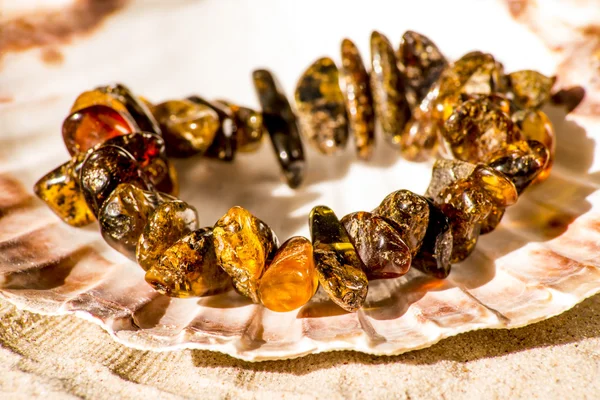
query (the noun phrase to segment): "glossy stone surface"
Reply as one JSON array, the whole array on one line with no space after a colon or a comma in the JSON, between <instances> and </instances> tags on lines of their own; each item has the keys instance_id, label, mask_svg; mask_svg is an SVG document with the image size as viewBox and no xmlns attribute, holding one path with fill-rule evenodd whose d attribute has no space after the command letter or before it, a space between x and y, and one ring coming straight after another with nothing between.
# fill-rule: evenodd
<instances>
[{"instance_id":1,"label":"glossy stone surface","mask_svg":"<svg viewBox=\"0 0 600 400\"><path fill-rule=\"evenodd\" d=\"M434 156L435 152L438 147L438 137L439 127L436 121L431 118L432 117L418 108L414 110L413 117L407 124L401 139L401 151L402 157L408 160L421 162L429 159Z\"/></svg>"},{"instance_id":2,"label":"glossy stone surface","mask_svg":"<svg viewBox=\"0 0 600 400\"><path fill-rule=\"evenodd\" d=\"M65 145L71 156L80 152L84 152L112 138L130 133L134 131L134 125L127 114L122 114L113 109L103 105L94 105L74 112L64 120L62 128L62 134Z\"/></svg>"},{"instance_id":3,"label":"glossy stone surface","mask_svg":"<svg viewBox=\"0 0 600 400\"><path fill-rule=\"evenodd\" d=\"M451 270L451 259L453 244L453 239L449 220L439 208L429 199L427 199L429 207L429 222L423 243L418 252L412 261L412 266L417 269L429 275L431 275L439 279L443 279L447 277Z\"/></svg>"},{"instance_id":4,"label":"glossy stone surface","mask_svg":"<svg viewBox=\"0 0 600 400\"><path fill-rule=\"evenodd\" d=\"M159 292L167 296L183 298L188 297L213 295L227 291L232 288L231 278L218 265L214 249L212 228L208 227L196 230L182 237L165 250L160 260L148 269L145 276L146 282Z\"/></svg>"},{"instance_id":5,"label":"glossy stone surface","mask_svg":"<svg viewBox=\"0 0 600 400\"><path fill-rule=\"evenodd\" d=\"M255 70L252 75L255 88L263 112L263 123L269 134L276 156L288 185L292 188L297 188L302 182L305 176L306 164L303 147L296 118L285 95L271 73L266 70Z\"/></svg>"},{"instance_id":6,"label":"glossy stone surface","mask_svg":"<svg viewBox=\"0 0 600 400\"><path fill-rule=\"evenodd\" d=\"M371 80L371 88L374 101L376 117L380 124L385 137L393 145L399 147L402 134L406 124L409 121L411 114L410 108L405 96L405 89L402 77L398 69L395 54L392 46L387 38L383 35L376 31L372 33L370 42L371 50L371 59L372 69L370 74Z\"/></svg>"},{"instance_id":7,"label":"glossy stone surface","mask_svg":"<svg viewBox=\"0 0 600 400\"><path fill-rule=\"evenodd\" d=\"M484 164L480 164L475 167L472 173L467 179L472 182L487 194L491 202L500 207L507 207L515 204L518 199L518 194L514 185L505 175Z\"/></svg>"},{"instance_id":8,"label":"glossy stone surface","mask_svg":"<svg viewBox=\"0 0 600 400\"><path fill-rule=\"evenodd\" d=\"M361 160L367 160L371 158L375 139L375 125L373 105L369 79L369 75L366 70L361 56L355 44L350 39L343 39L341 47L341 56L342 62L341 75L345 85L345 90L344 94L345 98L348 117L348 123L349 131L353 137L358 156Z\"/></svg>"},{"instance_id":9,"label":"glossy stone surface","mask_svg":"<svg viewBox=\"0 0 600 400\"><path fill-rule=\"evenodd\" d=\"M529 109L541 107L550 97L552 88L556 81L556 77L548 77L536 71L530 70L524 70L511 73L507 75L508 86L508 90L511 95L513 100L518 107Z\"/></svg>"},{"instance_id":10,"label":"glossy stone surface","mask_svg":"<svg viewBox=\"0 0 600 400\"><path fill-rule=\"evenodd\" d=\"M424 197L416 194L408 190L399 190L388 195L372 213L382 217L392 224L404 241L409 247L413 256L417 253L422 243L425 236L429 220L429 209L427 201Z\"/></svg>"},{"instance_id":11,"label":"glossy stone surface","mask_svg":"<svg viewBox=\"0 0 600 400\"><path fill-rule=\"evenodd\" d=\"M317 206L312 209L309 216L309 224L313 246L315 266L321 286L333 301L346 311L353 312L362 307L367 296L368 288L368 281L361 261L344 228L333 211L325 206Z\"/></svg>"},{"instance_id":12,"label":"glossy stone surface","mask_svg":"<svg viewBox=\"0 0 600 400\"><path fill-rule=\"evenodd\" d=\"M432 175L428 189L426 191L425 196L432 199L436 203L441 201L440 193L444 189L457 180L466 178L471 175L476 166L476 165L464 161L449 159L439 159L435 161L432 170Z\"/></svg>"},{"instance_id":13,"label":"glossy stone surface","mask_svg":"<svg viewBox=\"0 0 600 400\"><path fill-rule=\"evenodd\" d=\"M97 89L86 91L80 94L76 99L71 109L71 113L93 106L99 105L108 107L122 114L126 113L129 114L125 105L112 95L104 91ZM140 130L136 123L135 125L136 130Z\"/></svg>"},{"instance_id":14,"label":"glossy stone surface","mask_svg":"<svg viewBox=\"0 0 600 400\"><path fill-rule=\"evenodd\" d=\"M143 175L135 158L123 149L119 147L109 145L105 145L91 153L86 159L81 168L80 177L80 184L87 203L93 213L97 216L104 202L117 187L120 183L130 183L144 189L149 189L147 181Z\"/></svg>"},{"instance_id":15,"label":"glossy stone surface","mask_svg":"<svg viewBox=\"0 0 600 400\"><path fill-rule=\"evenodd\" d=\"M136 186L128 183L124 183L119 185L108 197L100 210L98 217L101 233L106 242L115 249L130 258L135 260L136 257L135 253L138 240L143 231L149 217L154 211L158 205L164 201L164 197L155 192L143 190Z\"/></svg>"},{"instance_id":16,"label":"glossy stone surface","mask_svg":"<svg viewBox=\"0 0 600 400\"><path fill-rule=\"evenodd\" d=\"M149 217L136 245L136 258L139 265L146 271L158 264L167 249L180 239L191 232L198 229L198 217L196 209L192 206L182 201L176 200L165 202L157 206L154 211Z\"/></svg>"},{"instance_id":17,"label":"glossy stone surface","mask_svg":"<svg viewBox=\"0 0 600 400\"><path fill-rule=\"evenodd\" d=\"M519 128L526 140L535 140L543 144L549 150L549 159L544 169L533 182L538 183L544 181L549 175L554 162L556 147L556 137L553 125L547 115L541 110L530 110L521 110L512 114L512 118Z\"/></svg>"},{"instance_id":18,"label":"glossy stone surface","mask_svg":"<svg viewBox=\"0 0 600 400\"><path fill-rule=\"evenodd\" d=\"M492 205L491 210L488 216L481 222L480 235L483 235L491 232L496 229L496 228L500 223L505 213L505 208L500 207L496 205Z\"/></svg>"},{"instance_id":19,"label":"glossy stone surface","mask_svg":"<svg viewBox=\"0 0 600 400\"><path fill-rule=\"evenodd\" d=\"M348 123L344 97L339 82L339 71L332 58L320 58L307 69L299 79L295 92L295 100L302 133L307 137L308 143L323 154L332 154L345 147L348 137Z\"/></svg>"},{"instance_id":20,"label":"glossy stone surface","mask_svg":"<svg viewBox=\"0 0 600 400\"><path fill-rule=\"evenodd\" d=\"M259 303L258 290L259 281L265 270L267 263L273 256L278 246L277 238L271 229L263 222L242 207L234 206L214 225L214 245L219 265L232 277L235 289L241 294L250 298L254 303Z\"/></svg>"},{"instance_id":21,"label":"glossy stone surface","mask_svg":"<svg viewBox=\"0 0 600 400\"><path fill-rule=\"evenodd\" d=\"M109 94L123 104L141 131L155 133L161 135L161 131L157 121L155 119L147 105L131 92L126 86L119 83L97 88L100 91Z\"/></svg>"},{"instance_id":22,"label":"glossy stone surface","mask_svg":"<svg viewBox=\"0 0 600 400\"><path fill-rule=\"evenodd\" d=\"M166 150L169 157L185 158L198 154L203 154L209 147L212 143L220 125L219 117L213 109L205 105L196 103L189 100L169 100L152 107L152 112L159 124L161 128L166 145Z\"/></svg>"},{"instance_id":23,"label":"glossy stone surface","mask_svg":"<svg viewBox=\"0 0 600 400\"><path fill-rule=\"evenodd\" d=\"M406 31L402 37L399 48L397 52L397 58L398 68L403 75L405 84L407 101L413 109L417 107L426 96L431 86L437 81L443 70L447 67L448 63L444 56L436 45L426 36L413 31Z\"/></svg>"},{"instance_id":24,"label":"glossy stone surface","mask_svg":"<svg viewBox=\"0 0 600 400\"><path fill-rule=\"evenodd\" d=\"M407 273L411 265L411 251L395 228L382 218L368 212L356 212L344 216L341 221L352 243L364 266L364 270L369 280L378 279L387 279L399 277Z\"/></svg>"},{"instance_id":25,"label":"glossy stone surface","mask_svg":"<svg viewBox=\"0 0 600 400\"><path fill-rule=\"evenodd\" d=\"M38 180L34 186L34 192L50 209L66 223L72 226L79 227L84 226L93 222L95 218L93 213L87 203L80 187L77 175L77 159L75 158L70 161L59 166Z\"/></svg>"},{"instance_id":26,"label":"glossy stone surface","mask_svg":"<svg viewBox=\"0 0 600 400\"><path fill-rule=\"evenodd\" d=\"M313 260L313 248L311 242L303 237L296 236L289 239L279 248L260 280L258 291L261 303L270 310L278 312L287 312L301 307L309 301L315 293L319 283Z\"/></svg>"},{"instance_id":27,"label":"glossy stone surface","mask_svg":"<svg viewBox=\"0 0 600 400\"><path fill-rule=\"evenodd\" d=\"M219 121L219 128L216 132L211 144L205 152L205 156L227 162L233 161L237 150L237 128L232 111L227 107L219 103L209 101L199 96L192 96L187 99L197 104L211 108L218 115Z\"/></svg>"},{"instance_id":28,"label":"glossy stone surface","mask_svg":"<svg viewBox=\"0 0 600 400\"><path fill-rule=\"evenodd\" d=\"M241 152L252 152L256 151L260 148L265 131L263 124L263 120L262 113L250 108L237 105L227 101L221 100L215 101L230 109L233 115L237 129L236 133L237 143L237 150Z\"/></svg>"}]
</instances>

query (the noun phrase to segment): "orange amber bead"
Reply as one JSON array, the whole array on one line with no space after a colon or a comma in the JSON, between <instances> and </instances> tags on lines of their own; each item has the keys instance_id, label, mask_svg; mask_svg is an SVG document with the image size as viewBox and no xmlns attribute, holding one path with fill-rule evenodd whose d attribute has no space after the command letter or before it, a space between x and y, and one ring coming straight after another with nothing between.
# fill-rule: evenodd
<instances>
[{"instance_id":1,"label":"orange amber bead","mask_svg":"<svg viewBox=\"0 0 600 400\"><path fill-rule=\"evenodd\" d=\"M312 243L304 237L292 237L281 246L270 265L260 280L258 292L261 301L264 306L272 311L283 312L294 310L306 304L316 292L318 285L318 279L314 265Z\"/></svg>"},{"instance_id":2,"label":"orange amber bead","mask_svg":"<svg viewBox=\"0 0 600 400\"><path fill-rule=\"evenodd\" d=\"M127 119L124 115L109 107L101 105L96 105L75 112L65 119L62 129L63 139L68 151L72 155L86 151L98 144L102 143L109 139L131 133L134 131L133 123Z\"/></svg>"},{"instance_id":3,"label":"orange amber bead","mask_svg":"<svg viewBox=\"0 0 600 400\"><path fill-rule=\"evenodd\" d=\"M543 111L537 110L520 110L512 115L512 118L516 123L522 132L524 137L528 140L535 140L546 146L549 152L549 159L544 169L535 179L533 183L539 183L545 180L549 175L554 161L556 145L555 134L553 125L548 117Z\"/></svg>"}]
</instances>

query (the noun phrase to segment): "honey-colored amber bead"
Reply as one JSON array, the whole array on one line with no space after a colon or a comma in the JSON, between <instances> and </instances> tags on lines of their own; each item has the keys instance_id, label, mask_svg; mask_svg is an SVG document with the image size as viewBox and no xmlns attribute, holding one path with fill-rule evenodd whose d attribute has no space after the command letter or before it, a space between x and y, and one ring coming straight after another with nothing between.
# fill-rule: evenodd
<instances>
[{"instance_id":1,"label":"honey-colored amber bead","mask_svg":"<svg viewBox=\"0 0 600 400\"><path fill-rule=\"evenodd\" d=\"M401 140L401 153L404 158L411 161L425 161L431 158L438 147L438 137L439 127L436 121L431 118L430 115L417 108L414 112L413 117L405 127Z\"/></svg>"},{"instance_id":2,"label":"honey-colored amber bead","mask_svg":"<svg viewBox=\"0 0 600 400\"><path fill-rule=\"evenodd\" d=\"M457 180L469 177L477 165L462 161L451 159L439 159L436 160L432 169L432 175L429 186L425 194L425 196L432 199L435 203L439 203L441 199L440 195L441 191Z\"/></svg>"},{"instance_id":3,"label":"honey-colored amber bead","mask_svg":"<svg viewBox=\"0 0 600 400\"><path fill-rule=\"evenodd\" d=\"M179 157L181 158L190 157L197 154L203 154L210 146L220 126L219 118L216 112L211 108L205 105L196 103L189 100L171 100L158 104L152 108L152 112L161 127L166 145L167 154L171 157Z\"/></svg>"},{"instance_id":4,"label":"honey-colored amber bead","mask_svg":"<svg viewBox=\"0 0 600 400\"><path fill-rule=\"evenodd\" d=\"M161 129L147 105L131 92L129 88L121 84L118 83L96 88L100 91L110 95L123 104L137 125L140 131L155 133L161 136Z\"/></svg>"},{"instance_id":5,"label":"honey-colored amber bead","mask_svg":"<svg viewBox=\"0 0 600 400\"><path fill-rule=\"evenodd\" d=\"M429 209L428 204L425 198L408 190L399 190L388 195L374 211L373 209L373 214L383 217L394 226L401 236L403 240L409 247L413 256L417 253L424 239L429 220Z\"/></svg>"},{"instance_id":6,"label":"honey-colored amber bead","mask_svg":"<svg viewBox=\"0 0 600 400\"><path fill-rule=\"evenodd\" d=\"M271 229L263 222L242 207L234 206L214 225L214 245L219 265L232 277L235 289L241 294L250 298L254 303L259 303L258 290L259 280L264 272L267 261L271 259L277 249L278 243L277 238Z\"/></svg>"},{"instance_id":7,"label":"honey-colored amber bead","mask_svg":"<svg viewBox=\"0 0 600 400\"><path fill-rule=\"evenodd\" d=\"M341 222L345 229L365 268L364 270L369 280L376 279L387 279L399 277L407 273L410 267L412 258L410 249L405 243L399 233L384 219L368 212L357 212L346 215L342 218Z\"/></svg>"},{"instance_id":8,"label":"honey-colored amber bead","mask_svg":"<svg viewBox=\"0 0 600 400\"><path fill-rule=\"evenodd\" d=\"M147 222L138 240L136 248L136 258L139 265L146 271L156 265L161 259L165 251L170 247L178 240L189 233L198 229L198 218L196 210L194 207L182 201L175 200L165 202L157 206L154 211L148 218Z\"/></svg>"},{"instance_id":9,"label":"honey-colored amber bead","mask_svg":"<svg viewBox=\"0 0 600 400\"><path fill-rule=\"evenodd\" d=\"M98 218L102 236L109 245L126 256L135 260L135 253L138 240L147 222L149 216L153 213L157 206L165 200L164 195L160 195L155 192L143 190L136 186L129 183L124 183L119 185L109 196L104 203L100 211Z\"/></svg>"},{"instance_id":10,"label":"honey-colored amber bead","mask_svg":"<svg viewBox=\"0 0 600 400\"><path fill-rule=\"evenodd\" d=\"M481 222L480 235L483 235L491 232L496 229L496 228L500 223L505 213L505 208L500 207L496 205L492 205L489 215Z\"/></svg>"},{"instance_id":11,"label":"honey-colored amber bead","mask_svg":"<svg viewBox=\"0 0 600 400\"><path fill-rule=\"evenodd\" d=\"M66 147L70 154L74 155L80 152L84 152L105 141L112 138L130 133L134 131L134 125L128 114L122 113L103 105L95 105L74 112L65 119L63 123L62 130L63 139Z\"/></svg>"},{"instance_id":12,"label":"honey-colored amber bead","mask_svg":"<svg viewBox=\"0 0 600 400\"><path fill-rule=\"evenodd\" d=\"M530 109L518 111L512 114L512 119L520 129L526 140L535 140L543 144L549 150L549 159L544 169L533 182L538 183L544 181L549 175L554 161L556 146L555 134L553 125L546 114L540 110L533 110Z\"/></svg>"},{"instance_id":13,"label":"honey-colored amber bead","mask_svg":"<svg viewBox=\"0 0 600 400\"><path fill-rule=\"evenodd\" d=\"M233 114L235 120L235 124L237 128L236 134L237 144L237 150L241 152L252 152L257 151L262 143L265 129L263 125L263 118L261 113L248 107L243 107L224 100L215 101L229 108Z\"/></svg>"},{"instance_id":14,"label":"honey-colored amber bead","mask_svg":"<svg viewBox=\"0 0 600 400\"><path fill-rule=\"evenodd\" d=\"M361 56L355 44L350 39L344 39L341 46L341 54L342 62L341 75L345 84L345 91L344 93L348 115L348 122L349 130L354 139L358 157L363 160L367 160L371 158L375 139L375 125L373 105L369 80L369 76L366 70Z\"/></svg>"},{"instance_id":15,"label":"honey-colored amber bead","mask_svg":"<svg viewBox=\"0 0 600 400\"><path fill-rule=\"evenodd\" d=\"M212 109L218 115L219 121L219 127L210 145L204 154L207 157L227 162L232 162L237 152L237 127L233 113L230 108L220 103L209 101L199 96L191 96L187 99L199 105L207 106Z\"/></svg>"},{"instance_id":16,"label":"honey-colored amber bead","mask_svg":"<svg viewBox=\"0 0 600 400\"><path fill-rule=\"evenodd\" d=\"M548 77L536 71L528 70L523 70L511 73L507 75L508 87L508 92L512 95L514 103L519 107L529 109L533 109L541 107L549 98L553 87L556 81L556 77Z\"/></svg>"},{"instance_id":17,"label":"honey-colored amber bead","mask_svg":"<svg viewBox=\"0 0 600 400\"><path fill-rule=\"evenodd\" d=\"M368 290L368 281L361 261L344 228L333 211L327 206L317 206L312 209L309 218L309 223L313 245L314 259L319 281L321 285L332 301L345 310L351 312L357 311L364 304Z\"/></svg>"},{"instance_id":18,"label":"honey-colored amber bead","mask_svg":"<svg viewBox=\"0 0 600 400\"><path fill-rule=\"evenodd\" d=\"M231 278L218 265L214 249L212 228L201 228L182 237L165 250L158 263L153 264L146 272L145 279L155 290L167 296L183 298L188 297L213 295L227 291L232 288Z\"/></svg>"},{"instance_id":19,"label":"honey-colored amber bead","mask_svg":"<svg viewBox=\"0 0 600 400\"><path fill-rule=\"evenodd\" d=\"M313 248L311 243L307 238L295 236L289 239L279 248L260 280L258 291L261 303L270 310L278 312L286 312L299 308L308 302L315 293L318 287L318 280L313 259Z\"/></svg>"},{"instance_id":20,"label":"honey-colored amber bead","mask_svg":"<svg viewBox=\"0 0 600 400\"><path fill-rule=\"evenodd\" d=\"M295 92L295 97L301 129L312 146L323 154L332 154L345 147L348 136L348 128L344 97L339 84L339 72L332 58L320 58L311 65L303 74L299 80Z\"/></svg>"},{"instance_id":21,"label":"honey-colored amber bead","mask_svg":"<svg viewBox=\"0 0 600 400\"><path fill-rule=\"evenodd\" d=\"M507 207L513 205L518 199L518 194L514 185L507 177L486 165L478 164L471 174L468 179L487 193L491 201L499 207Z\"/></svg>"},{"instance_id":22,"label":"honey-colored amber bead","mask_svg":"<svg viewBox=\"0 0 600 400\"><path fill-rule=\"evenodd\" d=\"M397 65L395 53L392 46L387 38L379 32L373 32L370 39L372 68L371 73L371 88L373 95L376 117L380 124L385 137L393 145L399 148L401 139L406 123L409 121L411 114L410 108L405 96L405 90L403 80Z\"/></svg>"},{"instance_id":23,"label":"honey-colored amber bead","mask_svg":"<svg viewBox=\"0 0 600 400\"><path fill-rule=\"evenodd\" d=\"M84 226L93 222L95 218L93 213L88 205L82 192L78 181L77 172L79 158L73 158L72 160L59 166L38 180L34 187L34 192L40 199L44 201L49 208L66 223L72 226L79 227Z\"/></svg>"},{"instance_id":24,"label":"honey-colored amber bead","mask_svg":"<svg viewBox=\"0 0 600 400\"><path fill-rule=\"evenodd\" d=\"M128 113L127 109L123 103L110 94L100 90L96 89L95 90L87 91L80 94L75 101L71 109L71 113L93 106L101 105L102 106L106 106L122 114ZM137 129L137 123L136 125L136 131Z\"/></svg>"}]
</instances>

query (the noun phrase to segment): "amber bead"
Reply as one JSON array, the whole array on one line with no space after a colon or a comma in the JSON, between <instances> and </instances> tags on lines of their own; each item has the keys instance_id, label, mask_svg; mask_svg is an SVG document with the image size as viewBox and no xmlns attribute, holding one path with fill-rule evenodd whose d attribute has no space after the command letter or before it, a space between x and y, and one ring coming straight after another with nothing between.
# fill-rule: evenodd
<instances>
[{"instance_id":1,"label":"amber bead","mask_svg":"<svg viewBox=\"0 0 600 400\"><path fill-rule=\"evenodd\" d=\"M339 71L332 58L320 58L311 65L303 74L299 80L295 92L295 99L302 133L308 138L308 143L323 154L332 154L345 147L348 136L348 124L344 98L339 82Z\"/></svg>"},{"instance_id":2,"label":"amber bead","mask_svg":"<svg viewBox=\"0 0 600 400\"><path fill-rule=\"evenodd\" d=\"M344 216L341 221L346 230L351 241L364 266L364 270L369 280L376 279L387 279L399 277L407 273L410 267L412 258L410 249L403 240L400 234L384 219L368 212L357 212Z\"/></svg>"},{"instance_id":3,"label":"amber bead","mask_svg":"<svg viewBox=\"0 0 600 400\"><path fill-rule=\"evenodd\" d=\"M210 146L220 126L219 118L216 112L211 108L205 105L196 103L189 100L171 100L158 104L152 108L152 112L159 124L161 128L166 145L166 149L168 156L182 158L190 157L197 154L203 154Z\"/></svg>"},{"instance_id":4,"label":"amber bead","mask_svg":"<svg viewBox=\"0 0 600 400\"><path fill-rule=\"evenodd\" d=\"M417 107L426 96L430 88L438 79L443 70L447 67L448 64L444 56L436 45L426 36L413 31L406 31L402 37L399 49L397 55L398 68L403 75L406 88L406 96L411 108Z\"/></svg>"},{"instance_id":5,"label":"amber bead","mask_svg":"<svg viewBox=\"0 0 600 400\"><path fill-rule=\"evenodd\" d=\"M341 75L345 85L345 90L344 94L348 116L348 124L350 133L353 135L358 157L364 160L370 159L372 155L375 137L373 101L370 88L369 77L360 54L354 43L348 39L344 39L341 46L341 54L342 62Z\"/></svg>"},{"instance_id":6,"label":"amber bead","mask_svg":"<svg viewBox=\"0 0 600 400\"><path fill-rule=\"evenodd\" d=\"M234 206L214 225L214 245L219 265L232 277L235 289L241 294L250 298L254 303L259 303L258 290L258 285L267 263L273 257L278 245L277 238L271 229L263 222L242 207Z\"/></svg>"},{"instance_id":7,"label":"amber bead","mask_svg":"<svg viewBox=\"0 0 600 400\"><path fill-rule=\"evenodd\" d=\"M457 180L469 177L477 165L462 161L450 159L439 159L436 160L432 169L432 175L429 186L425 194L425 196L432 199L435 203L439 203L441 200L440 195L441 191Z\"/></svg>"},{"instance_id":8,"label":"amber bead","mask_svg":"<svg viewBox=\"0 0 600 400\"><path fill-rule=\"evenodd\" d=\"M313 248L311 243L307 238L295 236L289 239L279 248L260 280L258 291L261 303L270 310L278 312L286 312L299 308L308 302L315 293L318 287L318 280L313 258Z\"/></svg>"},{"instance_id":9,"label":"amber bead","mask_svg":"<svg viewBox=\"0 0 600 400\"><path fill-rule=\"evenodd\" d=\"M95 217L87 203L79 185L77 170L79 159L73 158L72 160L61 165L48 173L36 182L34 189L35 194L57 215L66 223L72 226L79 227L84 226L94 221Z\"/></svg>"},{"instance_id":10,"label":"amber bead","mask_svg":"<svg viewBox=\"0 0 600 400\"><path fill-rule=\"evenodd\" d=\"M453 244L453 239L449 221L442 211L429 199L427 199L429 207L429 221L423 243L418 252L412 261L412 266L425 273L433 276L439 279L443 279L447 277L451 270L451 259Z\"/></svg>"},{"instance_id":11,"label":"amber bead","mask_svg":"<svg viewBox=\"0 0 600 400\"><path fill-rule=\"evenodd\" d=\"M550 157L548 149L540 142L532 140L513 143L500 150L489 157L489 166L507 176L514 184L519 194L523 192L539 175L545 168Z\"/></svg>"},{"instance_id":12,"label":"amber bead","mask_svg":"<svg viewBox=\"0 0 600 400\"><path fill-rule=\"evenodd\" d=\"M100 91L109 94L123 104L141 131L155 133L161 135L160 126L145 103L136 96L125 86L121 84L113 84L107 86L96 88Z\"/></svg>"},{"instance_id":13,"label":"amber bead","mask_svg":"<svg viewBox=\"0 0 600 400\"><path fill-rule=\"evenodd\" d=\"M106 106L100 105L96 105L76 111L70 115L64 120L62 128L63 139L66 147L70 154L74 155L80 152L84 152L105 141L114 137L127 134L134 131L134 126L128 116Z\"/></svg>"},{"instance_id":14,"label":"amber bead","mask_svg":"<svg viewBox=\"0 0 600 400\"><path fill-rule=\"evenodd\" d=\"M436 121L430 117L431 116L418 108L413 112L413 117L405 127L401 140L401 154L405 159L413 161L425 161L431 158L434 154L438 144L438 137L439 127Z\"/></svg>"},{"instance_id":15,"label":"amber bead","mask_svg":"<svg viewBox=\"0 0 600 400\"><path fill-rule=\"evenodd\" d=\"M413 256L417 253L424 239L429 219L429 209L428 204L425 198L408 190L399 190L388 195L374 211L373 209L373 214L380 216L384 218L393 225L395 229L399 232L404 242L408 245Z\"/></svg>"},{"instance_id":16,"label":"amber bead","mask_svg":"<svg viewBox=\"0 0 600 400\"><path fill-rule=\"evenodd\" d=\"M496 228L500 223L505 213L505 208L500 207L492 204L491 210L488 216L481 222L480 235L486 234L491 232L496 229Z\"/></svg>"},{"instance_id":17,"label":"amber bead","mask_svg":"<svg viewBox=\"0 0 600 400\"><path fill-rule=\"evenodd\" d=\"M71 109L71 113L93 106L99 105L108 107L120 113L130 115L125 105L112 95L96 88L95 90L87 91L80 94L76 99ZM135 124L136 130L138 129L137 124Z\"/></svg>"},{"instance_id":18,"label":"amber bead","mask_svg":"<svg viewBox=\"0 0 600 400\"><path fill-rule=\"evenodd\" d=\"M237 145L237 150L241 152L252 152L257 151L262 143L265 129L263 125L263 118L261 113L251 108L241 106L222 100L215 101L230 109L233 115L237 129L236 133Z\"/></svg>"},{"instance_id":19,"label":"amber bead","mask_svg":"<svg viewBox=\"0 0 600 400\"><path fill-rule=\"evenodd\" d=\"M368 282L363 265L345 229L335 214L328 206L316 206L311 211L309 217L309 225L312 239L315 265L320 283L324 290L335 303L345 310L351 312L357 311L364 304L368 290Z\"/></svg>"},{"instance_id":20,"label":"amber bead","mask_svg":"<svg viewBox=\"0 0 600 400\"><path fill-rule=\"evenodd\" d=\"M102 235L106 242L112 247L123 254L135 260L136 246L149 217L160 203L164 201L165 197L155 192L143 190L136 186L128 183L124 183L119 185L108 197L100 210L98 218Z\"/></svg>"},{"instance_id":21,"label":"amber bead","mask_svg":"<svg viewBox=\"0 0 600 400\"><path fill-rule=\"evenodd\" d=\"M144 189L149 188L148 182L139 168L138 164L131 154L119 147L107 145L100 148L92 152L86 159L81 168L80 177L80 184L87 203L93 213L97 216L104 202L120 183L131 183Z\"/></svg>"},{"instance_id":22,"label":"amber bead","mask_svg":"<svg viewBox=\"0 0 600 400\"><path fill-rule=\"evenodd\" d=\"M387 38L379 32L373 32L370 39L372 68L371 73L371 88L373 95L376 117L380 124L385 137L392 144L399 147L402 134L406 124L409 121L411 114L410 108L405 96L405 90L403 80L397 65L395 53L392 46Z\"/></svg>"},{"instance_id":23,"label":"amber bead","mask_svg":"<svg viewBox=\"0 0 600 400\"><path fill-rule=\"evenodd\" d=\"M141 235L139 237L136 248L136 258L139 265L146 271L156 265L161 259L165 251L181 238L189 233L198 229L198 218L196 210L194 207L182 201L176 200L164 202L156 207L154 211L148 218Z\"/></svg>"},{"instance_id":24,"label":"amber bead","mask_svg":"<svg viewBox=\"0 0 600 400\"><path fill-rule=\"evenodd\" d=\"M212 295L224 292L231 289L232 285L231 278L218 265L214 249L212 228L201 228L182 237L165 250L158 262L154 263L146 272L145 279L155 290L168 296L183 298L187 297Z\"/></svg>"},{"instance_id":25,"label":"amber bead","mask_svg":"<svg viewBox=\"0 0 600 400\"><path fill-rule=\"evenodd\" d=\"M542 182L549 176L554 160L556 148L555 132L551 122L545 113L540 110L521 110L512 114L512 119L520 129L526 140L535 140L543 144L549 150L549 159L544 169L537 177L534 182Z\"/></svg>"},{"instance_id":26,"label":"amber bead","mask_svg":"<svg viewBox=\"0 0 600 400\"><path fill-rule=\"evenodd\" d=\"M221 161L230 162L234 160L237 150L237 127L231 110L222 104L215 102L211 102L199 96L192 96L187 99L199 105L207 106L212 109L218 115L219 121L219 128L216 132L211 144L204 154L207 157L216 159Z\"/></svg>"},{"instance_id":27,"label":"amber bead","mask_svg":"<svg viewBox=\"0 0 600 400\"><path fill-rule=\"evenodd\" d=\"M288 185L292 188L297 188L304 180L306 165L303 147L296 118L286 97L272 74L266 70L255 70L252 76L257 95L262 108L264 126L269 134L276 156Z\"/></svg>"},{"instance_id":28,"label":"amber bead","mask_svg":"<svg viewBox=\"0 0 600 400\"><path fill-rule=\"evenodd\" d=\"M556 81L556 77L548 77L536 71L528 70L524 70L511 73L507 75L508 87L508 91L512 96L514 103L519 107L528 109L541 107L550 97L552 88Z\"/></svg>"}]
</instances>

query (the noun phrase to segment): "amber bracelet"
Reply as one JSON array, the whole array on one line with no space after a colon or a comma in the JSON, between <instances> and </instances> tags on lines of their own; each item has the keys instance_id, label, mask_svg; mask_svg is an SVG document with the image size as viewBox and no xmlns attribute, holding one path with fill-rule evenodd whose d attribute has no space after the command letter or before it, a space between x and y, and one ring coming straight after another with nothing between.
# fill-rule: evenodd
<instances>
[{"instance_id":1,"label":"amber bracelet","mask_svg":"<svg viewBox=\"0 0 600 400\"><path fill-rule=\"evenodd\" d=\"M485 52L471 52L450 64L432 41L419 33L405 32L397 53L384 35L374 32L371 37L371 69L368 74L356 46L346 38L341 45L342 69L330 58L322 58L313 63L300 78L295 91L296 115L270 71L255 70L253 79L262 112L223 101L209 101L196 96L154 105L120 84L101 87L79 95L63 125L63 139L72 159L37 181L34 191L63 221L78 228L98 220L103 237L110 246L138 262L146 272L146 281L162 294L177 297L214 295L234 288L240 294L275 311L291 311L309 302L320 284L331 300L347 311L357 311L366 301L369 280L399 278L412 267L442 280L448 276L452 264L463 261L473 250L480 234L491 232L500 222L505 211L530 184L544 180L550 172L555 147L553 127L540 108L548 99L555 79L530 70L505 74L501 63ZM294 189L303 182L306 164L302 137L320 153L333 154L344 148L351 133L359 159L369 160L374 145L376 118L386 141L412 162L436 158L430 184L424 197L404 189L389 194L374 211L350 213L339 220L330 208L318 205L309 213L311 240L294 236L280 246L273 230L242 207L232 207L213 227L199 228L196 208L176 198L178 192L177 175L168 158L206 157L232 162L237 152L257 151L266 132L269 136L287 184Z\"/></svg>"}]
</instances>

